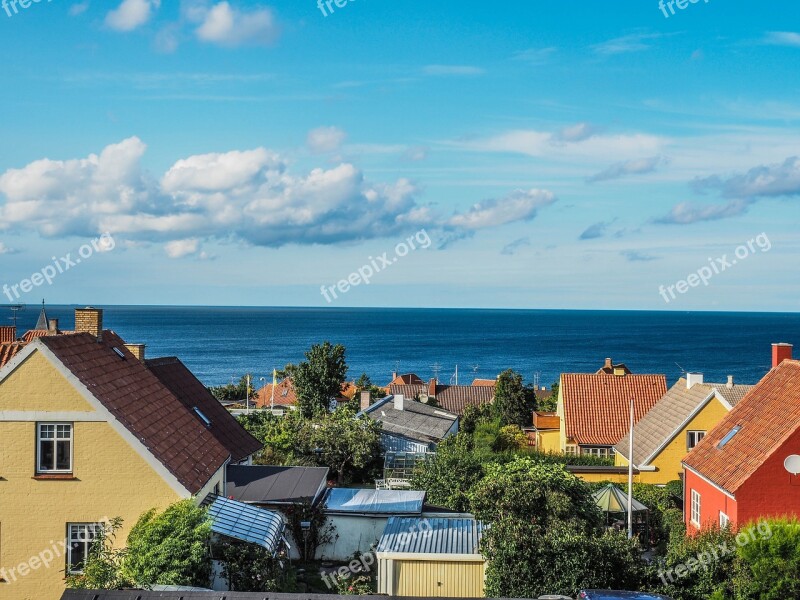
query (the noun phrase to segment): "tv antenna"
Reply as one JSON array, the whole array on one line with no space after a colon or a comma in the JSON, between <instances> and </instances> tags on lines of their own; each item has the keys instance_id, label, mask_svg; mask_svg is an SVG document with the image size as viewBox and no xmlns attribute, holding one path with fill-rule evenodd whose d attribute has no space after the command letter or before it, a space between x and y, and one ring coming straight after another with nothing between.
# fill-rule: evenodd
<instances>
[{"instance_id":1,"label":"tv antenna","mask_svg":"<svg viewBox=\"0 0 800 600\"><path fill-rule=\"evenodd\" d=\"M536 372L535 372L533 377L534 379L534 386L536 390L540 390L541 373L542 372L538 371Z\"/></svg>"},{"instance_id":2,"label":"tv antenna","mask_svg":"<svg viewBox=\"0 0 800 600\"><path fill-rule=\"evenodd\" d=\"M678 368L679 368L682 375L685 375L687 372L681 365L676 362L675 363Z\"/></svg>"},{"instance_id":3,"label":"tv antenna","mask_svg":"<svg viewBox=\"0 0 800 600\"><path fill-rule=\"evenodd\" d=\"M471 367L475 376L477 376L478 371L480 367L480 365L476 364L477 365L472 365Z\"/></svg>"},{"instance_id":4,"label":"tv antenna","mask_svg":"<svg viewBox=\"0 0 800 600\"><path fill-rule=\"evenodd\" d=\"M17 325L18 313L25 310L25 304L17 304L15 305L10 305L9 308L12 313L12 317L8 317L12 322L15 329Z\"/></svg>"},{"instance_id":5,"label":"tv antenna","mask_svg":"<svg viewBox=\"0 0 800 600\"><path fill-rule=\"evenodd\" d=\"M440 373L442 369L442 365L437 362L430 366L434 374L434 378L438 381L439 377L439 373Z\"/></svg>"}]
</instances>

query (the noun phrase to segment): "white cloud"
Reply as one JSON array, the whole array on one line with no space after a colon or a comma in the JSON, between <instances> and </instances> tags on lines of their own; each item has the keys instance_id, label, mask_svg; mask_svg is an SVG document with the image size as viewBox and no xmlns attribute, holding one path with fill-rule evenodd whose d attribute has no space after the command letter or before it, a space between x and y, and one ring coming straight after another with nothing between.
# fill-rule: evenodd
<instances>
[{"instance_id":1,"label":"white cloud","mask_svg":"<svg viewBox=\"0 0 800 600\"><path fill-rule=\"evenodd\" d=\"M589 123L582 122L574 125L563 128L556 136L558 140L569 142L579 142L588 139L597 133L597 129Z\"/></svg>"},{"instance_id":2,"label":"white cloud","mask_svg":"<svg viewBox=\"0 0 800 600\"><path fill-rule=\"evenodd\" d=\"M178 259L197 254L200 249L200 240L193 237L193 239L176 240L165 244L164 249L168 257L174 259Z\"/></svg>"},{"instance_id":3,"label":"white cloud","mask_svg":"<svg viewBox=\"0 0 800 600\"><path fill-rule=\"evenodd\" d=\"M726 198L741 198L795 196L800 195L800 157L790 157L780 164L755 167L745 173L728 177L712 176L696 180L692 185L696 190L701 192L711 189L719 189Z\"/></svg>"},{"instance_id":4,"label":"white cloud","mask_svg":"<svg viewBox=\"0 0 800 600\"><path fill-rule=\"evenodd\" d=\"M7 246L2 242L0 242L0 255L4 255L9 254L7 255L19 253L17 252L19 251L15 249Z\"/></svg>"},{"instance_id":5,"label":"white cloud","mask_svg":"<svg viewBox=\"0 0 800 600\"><path fill-rule=\"evenodd\" d=\"M280 35L280 28L272 10L265 7L248 10L234 8L228 1L222 1L208 8L202 4L195 4L185 12L191 20L199 24L196 30L196 34L199 40L224 46L257 45L269 45L274 43Z\"/></svg>"},{"instance_id":6,"label":"white cloud","mask_svg":"<svg viewBox=\"0 0 800 600\"><path fill-rule=\"evenodd\" d=\"M312 130L308 133L307 140L307 146L312 152L317 154L333 152L339 150L347 135L342 129L333 126L329 127L320 127Z\"/></svg>"},{"instance_id":7,"label":"white cloud","mask_svg":"<svg viewBox=\"0 0 800 600\"><path fill-rule=\"evenodd\" d=\"M795 47L800 47L800 33L783 31L772 31L767 33L763 41L768 44Z\"/></svg>"},{"instance_id":8,"label":"white cloud","mask_svg":"<svg viewBox=\"0 0 800 600\"><path fill-rule=\"evenodd\" d=\"M149 21L153 11L158 9L160 5L160 0L123 0L121 4L115 9L110 11L107 15L105 21L106 25L112 29L119 31L131 31L145 24Z\"/></svg>"},{"instance_id":9,"label":"white cloud","mask_svg":"<svg viewBox=\"0 0 800 600\"><path fill-rule=\"evenodd\" d=\"M90 4L89 0L84 0L86 1L73 3L70 7L68 12L70 16L78 16L86 12L89 8Z\"/></svg>"},{"instance_id":10,"label":"white cloud","mask_svg":"<svg viewBox=\"0 0 800 600\"><path fill-rule=\"evenodd\" d=\"M469 231L473 231L491 227L495 227L513 222L530 220L535 217L539 208L553 204L557 199L551 191L537 189L519 190L502 199L490 199L473 205L467 212L454 215L448 222L449 226Z\"/></svg>"},{"instance_id":11,"label":"white cloud","mask_svg":"<svg viewBox=\"0 0 800 600\"><path fill-rule=\"evenodd\" d=\"M639 52L647 50L651 48L651 42L664 36L658 33L635 33L612 39L592 46L592 50L598 54L605 56L609 56L618 54Z\"/></svg>"},{"instance_id":12,"label":"white cloud","mask_svg":"<svg viewBox=\"0 0 800 600\"><path fill-rule=\"evenodd\" d=\"M651 173L655 171L659 165L663 163L664 159L659 156L640 159L634 159L617 163L587 179L589 183L618 179L630 175L638 175Z\"/></svg>"},{"instance_id":13,"label":"white cloud","mask_svg":"<svg viewBox=\"0 0 800 600\"><path fill-rule=\"evenodd\" d=\"M436 76L477 76L485 74L485 70L479 67L464 65L428 65L423 68L423 72L425 75Z\"/></svg>"},{"instance_id":14,"label":"white cloud","mask_svg":"<svg viewBox=\"0 0 800 600\"><path fill-rule=\"evenodd\" d=\"M654 221L659 224L678 225L686 225L701 222L713 221L738 216L746 213L753 201L745 200L733 200L728 203L704 206L693 205L687 202L680 203L673 207L668 214Z\"/></svg>"}]
</instances>

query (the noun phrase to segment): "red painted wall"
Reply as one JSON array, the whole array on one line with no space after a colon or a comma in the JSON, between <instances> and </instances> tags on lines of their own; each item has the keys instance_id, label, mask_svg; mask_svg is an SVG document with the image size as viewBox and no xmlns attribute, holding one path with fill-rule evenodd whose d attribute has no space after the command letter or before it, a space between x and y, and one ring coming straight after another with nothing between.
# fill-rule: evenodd
<instances>
[{"instance_id":1,"label":"red painted wall","mask_svg":"<svg viewBox=\"0 0 800 600\"><path fill-rule=\"evenodd\" d=\"M788 515L800 515L800 477L792 477L784 468L783 464L787 456L794 454L800 454L800 430L798 430L782 445L742 487L736 494L739 507L739 521L741 525L751 521L758 521L760 517L768 516L772 517Z\"/></svg>"},{"instance_id":2,"label":"red painted wall","mask_svg":"<svg viewBox=\"0 0 800 600\"><path fill-rule=\"evenodd\" d=\"M687 531L690 535L699 530L691 521L691 490L693 489L699 492L701 496L701 525L706 526L710 524L719 524L719 511L724 512L729 518L732 523L736 523L738 515L738 503L698 476L686 469L685 478L685 491L684 514Z\"/></svg>"}]
</instances>

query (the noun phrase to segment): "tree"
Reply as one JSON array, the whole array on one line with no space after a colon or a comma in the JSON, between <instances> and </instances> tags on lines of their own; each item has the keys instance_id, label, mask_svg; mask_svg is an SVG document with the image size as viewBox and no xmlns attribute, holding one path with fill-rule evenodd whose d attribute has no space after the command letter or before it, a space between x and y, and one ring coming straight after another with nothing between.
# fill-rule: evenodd
<instances>
[{"instance_id":1,"label":"tree","mask_svg":"<svg viewBox=\"0 0 800 600\"><path fill-rule=\"evenodd\" d=\"M79 574L69 575L66 580L66 587L74 589L119 589L133 586L134 582L123 575L123 564L127 554L126 549L114 547L117 532L122 526L122 519L117 517L104 526L103 533L93 544L90 552L83 565L83 572Z\"/></svg>"},{"instance_id":2,"label":"tree","mask_svg":"<svg viewBox=\"0 0 800 600\"><path fill-rule=\"evenodd\" d=\"M299 408L304 417L309 418L316 414L324 413L329 410L330 401L341 393L342 382L346 379L348 369L345 358L345 348L341 345L333 345L327 341L320 345L313 345L305 355L307 360L300 363L291 369L294 385L298 399Z\"/></svg>"},{"instance_id":3,"label":"tree","mask_svg":"<svg viewBox=\"0 0 800 600\"><path fill-rule=\"evenodd\" d=\"M128 535L127 555L124 561L124 575L138 585L173 585L203 587L208 587L211 571L209 543L211 529L206 510L198 507L191 498L172 505L162 512L152 509L141 516Z\"/></svg>"},{"instance_id":4,"label":"tree","mask_svg":"<svg viewBox=\"0 0 800 600\"><path fill-rule=\"evenodd\" d=\"M272 555L270 551L257 545L238 542L227 539L214 545L214 555L222 562L222 575L228 583L231 591L250 592L294 592L294 583L293 572L283 567L280 560Z\"/></svg>"},{"instance_id":5,"label":"tree","mask_svg":"<svg viewBox=\"0 0 800 600\"><path fill-rule=\"evenodd\" d=\"M244 402L248 395L248 375L244 375L236 384L233 383L222 386L208 387L209 391L221 402L231 403L236 402ZM256 396L256 390L251 387L249 400L253 400ZM251 381L252 384L252 376Z\"/></svg>"},{"instance_id":6,"label":"tree","mask_svg":"<svg viewBox=\"0 0 800 600\"><path fill-rule=\"evenodd\" d=\"M434 505L462 512L470 511L470 493L474 485L483 477L484 471L483 465L473 450L471 439L468 434L458 433L440 443L435 454L417 467L411 479L411 488L427 491L427 501Z\"/></svg>"},{"instance_id":7,"label":"tree","mask_svg":"<svg viewBox=\"0 0 800 600\"><path fill-rule=\"evenodd\" d=\"M551 395L547 398L536 399L536 410L544 412L554 412L557 410L557 406L560 384L559 382L554 382L551 387Z\"/></svg>"},{"instance_id":8,"label":"tree","mask_svg":"<svg viewBox=\"0 0 800 600\"><path fill-rule=\"evenodd\" d=\"M365 391L370 392L372 401L379 399L385 398L387 394L386 390L373 384L367 373L363 373L355 383L356 391L357 389L355 398L357 402L360 402L360 393Z\"/></svg>"},{"instance_id":9,"label":"tree","mask_svg":"<svg viewBox=\"0 0 800 600\"><path fill-rule=\"evenodd\" d=\"M531 426L535 398L531 389L526 390L521 375L511 370L505 370L498 378L495 390L495 397L493 403L495 414L500 417L502 425L517 425L521 427Z\"/></svg>"},{"instance_id":10,"label":"tree","mask_svg":"<svg viewBox=\"0 0 800 600\"><path fill-rule=\"evenodd\" d=\"M737 557L734 580L735 600L800 598L800 522L795 517L760 521L757 525L748 525L741 528L737 536Z\"/></svg>"}]
</instances>

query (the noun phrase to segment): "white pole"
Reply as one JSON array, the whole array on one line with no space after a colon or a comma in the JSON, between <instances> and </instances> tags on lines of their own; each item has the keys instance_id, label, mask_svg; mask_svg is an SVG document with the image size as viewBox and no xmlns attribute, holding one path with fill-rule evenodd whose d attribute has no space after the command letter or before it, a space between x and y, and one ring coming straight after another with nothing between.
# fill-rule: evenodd
<instances>
[{"instance_id":1,"label":"white pole","mask_svg":"<svg viewBox=\"0 0 800 600\"><path fill-rule=\"evenodd\" d=\"M249 398L251 386L251 375L247 373L247 379L246 400L246 412L249 416L250 413Z\"/></svg>"},{"instance_id":2,"label":"white pole","mask_svg":"<svg viewBox=\"0 0 800 600\"><path fill-rule=\"evenodd\" d=\"M633 513L632 509L633 491L633 466L634 430L634 397L631 397L630 404L630 422L629 445L629 459L628 482L628 537L629 539L633 537Z\"/></svg>"}]
</instances>

